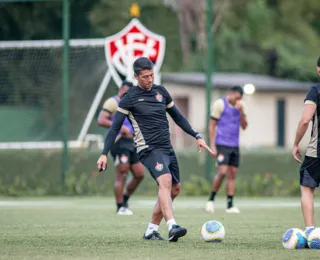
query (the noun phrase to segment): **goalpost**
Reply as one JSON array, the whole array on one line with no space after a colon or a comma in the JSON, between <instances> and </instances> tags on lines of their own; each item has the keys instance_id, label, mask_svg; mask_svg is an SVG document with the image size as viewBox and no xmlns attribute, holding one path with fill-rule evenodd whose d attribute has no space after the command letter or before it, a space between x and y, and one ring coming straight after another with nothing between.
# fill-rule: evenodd
<instances>
[{"instance_id":1,"label":"goalpost","mask_svg":"<svg viewBox=\"0 0 320 260\"><path fill-rule=\"evenodd\" d=\"M16 86L16 77L10 73L10 65L7 64L5 60L1 58L0 69L3 82L0 81L1 99L0 105L7 105L6 109L2 109L2 118L6 117L2 122L2 126L17 119L19 120L19 113L25 113L27 109L14 109L14 104L23 104L25 108L28 108L29 112L24 115L28 117L31 115L35 117L39 116L39 107L45 99L42 98L36 95L28 96L28 90L25 86L30 87L30 89L34 89L31 85L39 80L37 76L33 77L27 77L21 81L27 80L21 85ZM62 123L62 135L59 136L62 142L63 151L62 160L62 164L61 179L64 184L65 175L68 169L68 104L69 66L69 52L70 18L70 5L69 0L0 0L0 3L10 4L11 3L42 2L56 2L61 3L62 15L62 35L63 43L61 44L62 48L60 67L61 67L60 80L62 92L60 97L62 98L61 107L62 109L60 118ZM13 148L32 148L33 144L28 142L25 146L17 144L19 143L11 144L10 143L3 144L4 149ZM23 58L23 54L19 53L16 55L18 62L13 62L13 68L16 69L20 64L19 60ZM27 120L24 125L20 126L22 131L26 129L30 121ZM2 47L1 57L8 57ZM6 129L8 133L7 136L11 135L10 126ZM50 143L46 143L45 147L50 147ZM29 71L27 71L25 76L29 75ZM14 100L9 100L11 96ZM15 99L20 99L20 102L19 102ZM30 82L26 81L30 78ZM13 127L12 132L13 130L17 127Z\"/></svg>"},{"instance_id":2,"label":"goalpost","mask_svg":"<svg viewBox=\"0 0 320 260\"><path fill-rule=\"evenodd\" d=\"M140 23L139 19L133 18L124 29L117 33L102 39L55 40L35 41L0 41L0 54L3 58L0 62L0 86L6 88L7 97L4 103L9 105L9 114L16 115L12 109L19 105L24 105L23 110L19 116L20 120L24 121L22 115L29 117L24 123L28 134L23 139L9 130L9 136L12 140L4 141L0 133L0 149L62 148L60 139L62 132L64 137L64 147L76 148L86 146L91 141L97 141L101 146L103 142L100 128L100 136L98 129L93 126L92 122L105 92L112 78L116 86L120 87L122 79L133 80L132 64L137 57L142 56L149 57L154 63L155 83L160 84L160 72L165 50L165 38L150 31ZM63 82L62 93L58 79L62 75ZM62 113L63 128L58 119ZM61 61L64 66L61 70ZM13 94L9 91L14 88ZM8 121L6 125L11 125ZM58 110L63 107L62 111Z\"/></svg>"},{"instance_id":3,"label":"goalpost","mask_svg":"<svg viewBox=\"0 0 320 260\"><path fill-rule=\"evenodd\" d=\"M2 130L0 134L0 149L34 149L63 148L62 181L68 168L68 148L79 148L89 146L93 140L102 148L105 130L92 123L102 99L109 85L120 87L122 79L133 80L132 64L136 58L142 56L149 57L154 63L155 83L160 84L160 70L164 56L165 48L165 38L150 31L140 23L139 19L133 18L123 30L115 34L102 39L69 39L69 0L0 0L0 2L46 2L51 1L62 2L63 16L63 40L11 41L0 41L0 107L0 118L2 118ZM110 88L110 94L116 94L111 92L114 88Z\"/></svg>"},{"instance_id":4,"label":"goalpost","mask_svg":"<svg viewBox=\"0 0 320 260\"><path fill-rule=\"evenodd\" d=\"M105 57L105 39L79 39L79 40L69 40L69 93L76 99L86 99L85 103L82 108L72 107L73 103L71 102L69 110L71 115L82 114L73 120L71 116L69 120L77 126L77 129L70 128L72 140L68 140L68 147L71 148L86 146L88 141L95 138L99 141L99 136L90 135L86 138L91 123L111 79L111 74L107 67ZM61 52L64 42L61 40L49 40L43 41L39 41L0 41L0 52L7 67L15 67L19 63L18 69L13 70L8 72L14 80L10 81L5 73L0 73L0 85L4 87L16 84L26 88L25 81L37 82L39 87L33 89L39 93L26 93L24 99L34 99L34 95L44 97L44 101L51 102L58 96L57 90L60 83L56 81L64 71L60 70L58 65L61 61ZM0 141L0 149L30 149L53 148L63 148L63 143L56 139L56 135L49 136L40 140L21 141L9 140L8 142ZM39 126L38 131L43 136L42 131L47 131L46 127L41 130ZM57 119L57 115L53 113L52 117ZM59 124L58 119L55 123L55 127ZM50 111L43 111L43 113L50 113ZM71 101L72 97L66 101ZM35 138L31 135L30 139ZM77 101L74 102L76 107Z\"/></svg>"}]
</instances>

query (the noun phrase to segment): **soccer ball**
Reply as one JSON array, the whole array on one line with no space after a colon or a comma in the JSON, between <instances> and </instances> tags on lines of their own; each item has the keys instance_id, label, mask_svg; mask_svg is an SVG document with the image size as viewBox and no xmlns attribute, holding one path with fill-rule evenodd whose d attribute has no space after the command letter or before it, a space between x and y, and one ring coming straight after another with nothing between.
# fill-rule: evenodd
<instances>
[{"instance_id":1,"label":"soccer ball","mask_svg":"<svg viewBox=\"0 0 320 260\"><path fill-rule=\"evenodd\" d=\"M320 249L320 228L316 228L312 230L307 239L308 240L308 244L309 248L314 249Z\"/></svg>"},{"instance_id":2,"label":"soccer ball","mask_svg":"<svg viewBox=\"0 0 320 260\"><path fill-rule=\"evenodd\" d=\"M213 220L214 221L209 221L205 223L202 227L201 232L202 238L207 242L220 242L224 239L225 235L225 231L224 227L220 222Z\"/></svg>"},{"instance_id":3,"label":"soccer ball","mask_svg":"<svg viewBox=\"0 0 320 260\"><path fill-rule=\"evenodd\" d=\"M305 234L308 240L308 237L310 234L315 228L309 228L306 232L305 230Z\"/></svg>"},{"instance_id":4,"label":"soccer ball","mask_svg":"<svg viewBox=\"0 0 320 260\"><path fill-rule=\"evenodd\" d=\"M305 233L301 230L297 228L291 228L286 231L282 237L282 244L285 249L301 249L306 248L307 244L307 239Z\"/></svg>"}]
</instances>

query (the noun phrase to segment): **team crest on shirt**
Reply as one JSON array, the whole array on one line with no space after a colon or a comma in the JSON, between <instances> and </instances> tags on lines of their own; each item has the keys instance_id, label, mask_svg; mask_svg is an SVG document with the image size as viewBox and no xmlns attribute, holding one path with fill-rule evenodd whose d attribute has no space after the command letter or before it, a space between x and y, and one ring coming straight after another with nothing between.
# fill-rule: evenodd
<instances>
[{"instance_id":1,"label":"team crest on shirt","mask_svg":"<svg viewBox=\"0 0 320 260\"><path fill-rule=\"evenodd\" d=\"M158 171L162 171L163 169L163 164L161 164L157 162L156 166L155 167L156 170Z\"/></svg>"},{"instance_id":2,"label":"team crest on shirt","mask_svg":"<svg viewBox=\"0 0 320 260\"><path fill-rule=\"evenodd\" d=\"M155 96L158 101L161 102L163 101L163 96L159 93L158 92L156 96Z\"/></svg>"},{"instance_id":3,"label":"team crest on shirt","mask_svg":"<svg viewBox=\"0 0 320 260\"><path fill-rule=\"evenodd\" d=\"M128 156L127 156L123 154L120 158L121 163L127 163L128 161Z\"/></svg>"}]
</instances>

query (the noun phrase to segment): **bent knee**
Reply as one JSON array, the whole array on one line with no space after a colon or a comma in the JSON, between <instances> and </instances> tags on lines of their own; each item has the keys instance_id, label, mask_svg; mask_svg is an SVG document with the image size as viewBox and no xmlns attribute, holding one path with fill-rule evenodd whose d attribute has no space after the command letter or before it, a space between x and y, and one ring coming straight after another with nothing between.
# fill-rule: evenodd
<instances>
[{"instance_id":1,"label":"bent knee","mask_svg":"<svg viewBox=\"0 0 320 260\"><path fill-rule=\"evenodd\" d=\"M177 196L178 196L178 195L180 192L181 187L180 183L176 184L172 186L171 194L173 198Z\"/></svg>"},{"instance_id":2,"label":"bent knee","mask_svg":"<svg viewBox=\"0 0 320 260\"><path fill-rule=\"evenodd\" d=\"M142 171L143 172L138 172L134 174L134 178L137 180L141 181L144 177L144 172Z\"/></svg>"},{"instance_id":3,"label":"bent knee","mask_svg":"<svg viewBox=\"0 0 320 260\"><path fill-rule=\"evenodd\" d=\"M227 171L218 171L217 176L218 177L225 177L227 175Z\"/></svg>"},{"instance_id":4,"label":"bent knee","mask_svg":"<svg viewBox=\"0 0 320 260\"><path fill-rule=\"evenodd\" d=\"M129 170L129 164L125 163L127 164L120 164L118 165L116 170L118 175L124 175L126 176L128 174Z\"/></svg>"},{"instance_id":5,"label":"bent knee","mask_svg":"<svg viewBox=\"0 0 320 260\"><path fill-rule=\"evenodd\" d=\"M172 177L170 173L166 173L168 174L164 174L158 177L157 180L159 187L160 188L167 189L171 189L172 183Z\"/></svg>"},{"instance_id":6,"label":"bent knee","mask_svg":"<svg viewBox=\"0 0 320 260\"><path fill-rule=\"evenodd\" d=\"M230 179L235 179L236 177L237 172L233 171L231 171L227 174L227 178Z\"/></svg>"}]
</instances>

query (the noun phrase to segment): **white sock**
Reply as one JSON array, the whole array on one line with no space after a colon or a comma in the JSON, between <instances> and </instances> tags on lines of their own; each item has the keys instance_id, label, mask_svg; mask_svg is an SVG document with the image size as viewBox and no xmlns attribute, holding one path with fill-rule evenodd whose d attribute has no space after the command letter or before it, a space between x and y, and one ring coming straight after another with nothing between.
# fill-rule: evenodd
<instances>
[{"instance_id":1,"label":"white sock","mask_svg":"<svg viewBox=\"0 0 320 260\"><path fill-rule=\"evenodd\" d=\"M154 224L150 222L146 231L145 234L147 236L153 233L153 231L158 231L159 227L159 225Z\"/></svg>"},{"instance_id":2,"label":"white sock","mask_svg":"<svg viewBox=\"0 0 320 260\"><path fill-rule=\"evenodd\" d=\"M167 221L168 229L170 231L172 227L172 226L177 224L174 218L171 219Z\"/></svg>"},{"instance_id":3,"label":"white sock","mask_svg":"<svg viewBox=\"0 0 320 260\"><path fill-rule=\"evenodd\" d=\"M314 228L314 226L307 226L305 230L307 230L311 228Z\"/></svg>"}]
</instances>

